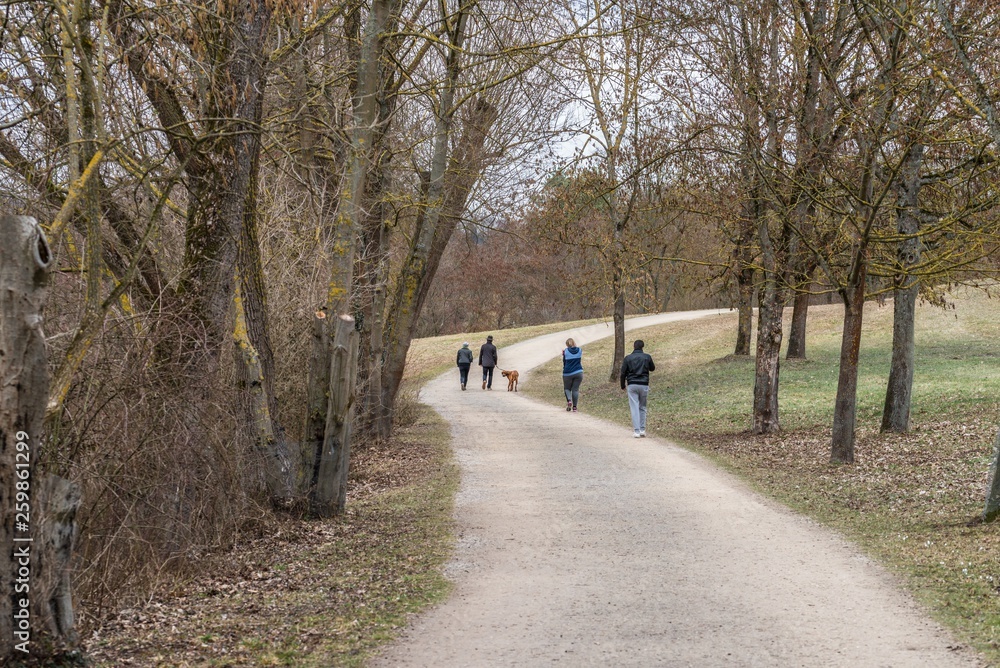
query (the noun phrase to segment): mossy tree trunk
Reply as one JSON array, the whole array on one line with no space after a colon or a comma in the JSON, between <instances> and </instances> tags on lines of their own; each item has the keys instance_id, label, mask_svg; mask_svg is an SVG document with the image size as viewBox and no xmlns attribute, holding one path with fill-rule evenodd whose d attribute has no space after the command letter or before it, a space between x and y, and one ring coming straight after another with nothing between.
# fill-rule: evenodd
<instances>
[{"instance_id":1,"label":"mossy tree trunk","mask_svg":"<svg viewBox=\"0 0 1000 668\"><path fill-rule=\"evenodd\" d=\"M468 191L448 187L449 180L457 174L450 147L457 108L455 100L461 68L461 57L470 7L476 2L464 0L446 22L448 27L443 79L438 92L435 113L435 128L427 193L410 246L396 281L396 289L386 320L385 333L384 368L382 374L382 395L374 425L378 436L385 437L391 432L394 402L401 384L406 358L422 306L442 253L466 204ZM483 127L480 118L478 135L474 123L470 123L468 137L479 136L480 150L489 126ZM477 170L468 187L479 177ZM460 169L468 169L472 165L463 165Z\"/></svg>"},{"instance_id":2,"label":"mossy tree trunk","mask_svg":"<svg viewBox=\"0 0 1000 668\"><path fill-rule=\"evenodd\" d=\"M910 148L899 177L900 185L899 207L897 211L897 230L902 238L898 246L896 255L898 274L894 277L893 304L893 338L891 362L881 426L881 432L905 433L909 430L915 347L915 312L916 300L919 290L919 279L908 275L907 269L919 263L921 259L922 243L920 238L919 195L922 183L920 173L925 146L915 142Z\"/></svg>"},{"instance_id":3,"label":"mossy tree trunk","mask_svg":"<svg viewBox=\"0 0 1000 668\"><path fill-rule=\"evenodd\" d=\"M329 376L335 352L333 344L339 316L350 314L358 244L371 203L367 198L370 193L369 180L377 163L375 139L385 134L388 118L382 118L380 113L389 97L393 78L389 73L396 64L387 48L389 37L394 30L401 6L400 0L374 0L362 27L355 7L345 27L349 31L360 30L361 41L356 53L356 67L351 83L353 94L353 115L349 138L349 154L333 232L331 248L333 257L326 304L316 313L307 387L307 412L301 447L300 463L306 468L298 474L299 496L309 496L314 486L309 462L319 462L327 439L326 429L330 421L329 410L330 388L335 380Z\"/></svg>"},{"instance_id":4,"label":"mossy tree trunk","mask_svg":"<svg viewBox=\"0 0 1000 668\"><path fill-rule=\"evenodd\" d=\"M346 504L347 480L349 470L351 447L352 419L357 375L358 334L354 319L343 314L337 319L332 345L329 394L323 444L315 463L309 499L311 512L318 517L328 517L342 513Z\"/></svg>"},{"instance_id":5,"label":"mossy tree trunk","mask_svg":"<svg viewBox=\"0 0 1000 668\"><path fill-rule=\"evenodd\" d=\"M381 373L381 396L375 421L376 433L385 438L391 430L394 404L401 385L407 352L415 332L417 321L445 251L467 208L469 196L490 158L485 149L489 133L498 116L498 109L485 98L478 98L472 105L464 121L463 132L456 142L444 179L442 199L435 214L430 197L430 179L427 184L425 208L418 217L418 230L424 230L426 247L413 246L403 271L410 271L409 279L414 287L412 292L397 291L386 319L384 363ZM433 229L428 229L428 216L433 213L436 220Z\"/></svg>"},{"instance_id":6,"label":"mossy tree trunk","mask_svg":"<svg viewBox=\"0 0 1000 668\"><path fill-rule=\"evenodd\" d=\"M201 106L194 110L183 94L153 66L152 45L126 5L115 0L108 4L110 31L125 54L124 63L147 96L185 178L188 199L184 254L176 291L163 297L169 308L176 311L184 331L177 346L160 345L156 358L166 372L163 381L193 395L184 402L189 408L180 419L196 444L206 438L205 414L209 403L208 389L220 368L221 356L234 332L230 316L236 294L241 307L236 357L242 385L258 384L268 406L268 428L264 428L254 401L247 400L242 433L250 433L258 443L262 438L272 446L272 460L280 460L282 441L273 388L274 364L267 325L264 277L260 262L256 226L256 192L273 4L266 2L229 3L220 6L218 20L206 20L195 28L211 76L204 81L211 88L197 101ZM282 489L271 489L274 498L288 497ZM273 479L271 470L263 477ZM193 385L192 379L206 379Z\"/></svg>"}]
</instances>

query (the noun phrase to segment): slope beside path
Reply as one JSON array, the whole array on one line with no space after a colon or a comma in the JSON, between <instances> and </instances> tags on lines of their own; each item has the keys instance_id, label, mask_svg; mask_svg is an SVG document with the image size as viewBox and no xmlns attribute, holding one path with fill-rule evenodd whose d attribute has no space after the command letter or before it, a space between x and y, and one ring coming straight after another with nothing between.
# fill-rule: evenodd
<instances>
[{"instance_id":1,"label":"slope beside path","mask_svg":"<svg viewBox=\"0 0 1000 668\"><path fill-rule=\"evenodd\" d=\"M455 504L459 538L456 552L447 569L456 586L449 600L414 619L400 638L372 662L376 666L803 666L967 667L981 665L972 651L961 647L896 586L892 577L835 534L763 498L697 456L658 438L632 439L631 430L583 415L569 413L506 391L506 383L498 375L492 391L481 391L476 367L472 368L468 391L460 391L457 369L426 384L421 397L449 421L463 480ZM526 371L559 354L567 335L582 345L613 333L608 325L600 324L548 335L500 349L502 367ZM630 319L627 329L720 313L706 310ZM586 383L603 382L604 371L594 372L585 355Z\"/></svg>"}]
</instances>

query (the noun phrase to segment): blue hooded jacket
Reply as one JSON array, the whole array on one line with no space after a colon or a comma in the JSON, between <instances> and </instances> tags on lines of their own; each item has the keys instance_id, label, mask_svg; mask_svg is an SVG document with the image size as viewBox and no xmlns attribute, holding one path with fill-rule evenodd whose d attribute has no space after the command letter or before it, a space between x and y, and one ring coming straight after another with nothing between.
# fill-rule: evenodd
<instances>
[{"instance_id":1,"label":"blue hooded jacket","mask_svg":"<svg viewBox=\"0 0 1000 668\"><path fill-rule=\"evenodd\" d=\"M563 350L563 376L570 376L583 373L582 360L582 349L574 345L574 347L569 347Z\"/></svg>"}]
</instances>

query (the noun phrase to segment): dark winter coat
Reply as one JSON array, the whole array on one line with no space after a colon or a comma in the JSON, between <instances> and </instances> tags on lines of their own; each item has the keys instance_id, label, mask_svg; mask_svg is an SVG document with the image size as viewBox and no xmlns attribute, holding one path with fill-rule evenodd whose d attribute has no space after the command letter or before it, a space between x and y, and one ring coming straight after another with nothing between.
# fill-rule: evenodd
<instances>
[{"instance_id":1,"label":"dark winter coat","mask_svg":"<svg viewBox=\"0 0 1000 668\"><path fill-rule=\"evenodd\" d=\"M478 365L486 368L498 366L498 356L497 349L494 344L487 342L480 349Z\"/></svg>"},{"instance_id":2,"label":"dark winter coat","mask_svg":"<svg viewBox=\"0 0 1000 668\"><path fill-rule=\"evenodd\" d=\"M457 365L470 365L473 361L473 354L471 350L467 347L463 347L458 350L457 357Z\"/></svg>"},{"instance_id":3,"label":"dark winter coat","mask_svg":"<svg viewBox=\"0 0 1000 668\"><path fill-rule=\"evenodd\" d=\"M620 372L620 378L621 388L624 389L628 384L641 385L649 385L649 372L655 370L655 365L651 356L641 350L635 350L624 358Z\"/></svg>"}]
</instances>

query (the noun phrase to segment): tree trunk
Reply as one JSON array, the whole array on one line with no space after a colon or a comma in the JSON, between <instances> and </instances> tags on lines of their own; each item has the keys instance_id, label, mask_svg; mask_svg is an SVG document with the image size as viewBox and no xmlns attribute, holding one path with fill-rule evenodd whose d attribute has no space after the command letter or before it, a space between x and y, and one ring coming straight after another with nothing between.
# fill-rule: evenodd
<instances>
[{"instance_id":1,"label":"tree trunk","mask_svg":"<svg viewBox=\"0 0 1000 668\"><path fill-rule=\"evenodd\" d=\"M320 517L328 517L341 513L345 508L347 478L350 457L352 416L357 369L358 335L353 317L342 315L338 318L332 348L328 407L326 412L327 420L324 431L324 439L314 472L310 504L312 512Z\"/></svg>"},{"instance_id":2,"label":"tree trunk","mask_svg":"<svg viewBox=\"0 0 1000 668\"><path fill-rule=\"evenodd\" d=\"M914 330L915 326L915 305L919 287L915 282L907 287L902 287L894 289L893 316L893 336L891 364L880 431L885 432L907 433L909 429L915 346Z\"/></svg>"},{"instance_id":3,"label":"tree trunk","mask_svg":"<svg viewBox=\"0 0 1000 668\"><path fill-rule=\"evenodd\" d=\"M264 467L263 476L269 496L273 502L280 505L288 502L292 496L292 480L293 470L283 443L276 431L272 412L273 394L268 391L269 385L262 356L252 341L242 289L242 277L237 276L234 298L235 322L233 335L236 373L241 404L244 414L244 428L240 433L252 442Z\"/></svg>"},{"instance_id":4,"label":"tree trunk","mask_svg":"<svg viewBox=\"0 0 1000 668\"><path fill-rule=\"evenodd\" d=\"M47 475L42 478L40 500L41 512L36 520L40 527L34 544L43 546L38 552L37 567L32 575L34 582L32 586L42 591L44 599L41 604L48 633L51 637L60 639L60 644L75 644L78 638L75 629L75 617L72 600L72 555L78 530L76 515L82 500L80 485L54 475Z\"/></svg>"},{"instance_id":5,"label":"tree trunk","mask_svg":"<svg viewBox=\"0 0 1000 668\"><path fill-rule=\"evenodd\" d=\"M740 163L740 178L746 189L741 215L738 222L738 234L733 251L733 260L736 282L738 319L737 340L733 354L749 356L751 349L753 311L752 307L755 275L754 260L754 238L765 212L765 205L762 195L762 179L759 172L759 166L762 161L759 124L760 110L757 101L746 95L743 99L746 117L743 129L742 153Z\"/></svg>"},{"instance_id":6,"label":"tree trunk","mask_svg":"<svg viewBox=\"0 0 1000 668\"><path fill-rule=\"evenodd\" d=\"M913 144L909 150L907 159L901 171L901 186L900 207L897 220L897 230L904 238L897 250L897 263L900 272L895 278L893 309L893 338L892 357L881 427L882 432L906 433L909 429L915 346L915 306L919 288L919 280L906 275L907 269L921 261L921 242L918 236L920 225L918 215L918 202L921 185L919 170L922 160L924 148L922 144Z\"/></svg>"},{"instance_id":7,"label":"tree trunk","mask_svg":"<svg viewBox=\"0 0 1000 668\"><path fill-rule=\"evenodd\" d=\"M385 43L399 13L400 0L374 0L366 20L357 59L352 125L350 136L350 152L334 230L332 248L334 259L328 286L326 313L349 313L351 306L357 248L369 202L365 199L375 151L373 139L385 129L380 127L380 110L387 97L386 87L392 80L383 70ZM310 392L307 398L308 413L303 445L303 457L307 457L314 446L327 440L322 434L328 421L325 412L320 420L320 408L323 404L326 385L321 380L332 361L333 350L329 341L335 333L328 329L323 337L314 337L312 356L326 355L310 367L315 377L309 381ZM328 328L336 326L329 318L322 318Z\"/></svg>"},{"instance_id":8,"label":"tree trunk","mask_svg":"<svg viewBox=\"0 0 1000 668\"><path fill-rule=\"evenodd\" d=\"M488 157L485 152L485 146L490 130L498 117L498 109L484 97L479 97L473 102L464 122L464 131L457 140L445 179L443 204L440 219L434 233L426 268L427 277L418 288L417 313L421 312L444 253L468 206L468 200L473 188L487 166Z\"/></svg>"},{"instance_id":9,"label":"tree trunk","mask_svg":"<svg viewBox=\"0 0 1000 668\"><path fill-rule=\"evenodd\" d=\"M810 291L812 282L811 275L814 270L810 269L808 273L803 276L803 286L797 286L794 302L786 359L806 359L806 334L809 302L811 297Z\"/></svg>"},{"instance_id":10,"label":"tree trunk","mask_svg":"<svg viewBox=\"0 0 1000 668\"><path fill-rule=\"evenodd\" d=\"M795 164L793 179L795 204L792 212L796 234L789 256L790 271L795 297L786 359L805 359L809 300L808 291L817 266L810 250L801 247L801 240L815 237L816 191L821 188L823 163L833 151L832 143L837 135L831 129L840 108L834 93L835 86L829 85L831 63L839 62L846 40L843 35L848 14L843 6L823 0L802 4L803 15L812 14L805 22L808 46L803 64L801 109L797 110Z\"/></svg>"},{"instance_id":11,"label":"tree trunk","mask_svg":"<svg viewBox=\"0 0 1000 668\"><path fill-rule=\"evenodd\" d=\"M312 335L310 343L310 355L307 378L307 405L305 425L300 443L296 479L296 496L298 501L307 502L314 484L314 472L317 467L323 444L329 396L330 376L330 342L327 332L327 313L322 310L315 312L312 322Z\"/></svg>"},{"instance_id":12,"label":"tree trunk","mask_svg":"<svg viewBox=\"0 0 1000 668\"><path fill-rule=\"evenodd\" d=\"M888 191L887 187L878 197L874 197L877 174L876 163L882 150L878 142L883 142L898 101L906 94L899 86L904 78L898 61L906 38L906 30L897 23L889 35L883 35L887 51L877 87L881 98L875 108L874 117L868 124L872 136L860 135L857 143L860 150L861 178L857 196L860 232L852 250L851 266L842 291L845 307L845 314L838 385L832 431L831 460L836 463L852 463L854 459L858 364L862 332L867 274L870 260L869 246L878 215L877 203ZM911 170L920 151L915 155L910 143L905 160Z\"/></svg>"},{"instance_id":13,"label":"tree trunk","mask_svg":"<svg viewBox=\"0 0 1000 668\"><path fill-rule=\"evenodd\" d=\"M390 59L384 55L385 42L399 12L400 0L374 0L364 27L356 71L356 91L353 101L352 127L350 133L350 155L340 198L333 245L334 259L328 291L327 307L330 313L349 313L351 293L353 289L357 245L360 237L368 203L365 198L375 153L374 139L382 131L379 127L381 103L388 98L385 88L392 80L383 70L384 63Z\"/></svg>"},{"instance_id":14,"label":"tree trunk","mask_svg":"<svg viewBox=\"0 0 1000 668\"><path fill-rule=\"evenodd\" d=\"M449 37L449 50L445 60L445 77L439 93L430 173L424 210L420 214L411 245L396 282L396 289L391 309L386 318L385 366L382 375L381 413L376 420L377 433L386 437L391 429L395 399L401 385L406 358L426 296L446 246L466 207L468 195L485 167L483 149L489 129L496 118L496 110L483 97L477 100L466 121L465 131L456 144L454 154L449 150L456 110L454 100L461 68L461 58L469 6L463 2L452 20Z\"/></svg>"},{"instance_id":15,"label":"tree trunk","mask_svg":"<svg viewBox=\"0 0 1000 668\"><path fill-rule=\"evenodd\" d=\"M983 522L994 522L1000 515L1000 430L998 430L995 440L993 457L991 462L990 473L990 481L987 493L986 502L982 516Z\"/></svg>"},{"instance_id":16,"label":"tree trunk","mask_svg":"<svg viewBox=\"0 0 1000 668\"><path fill-rule=\"evenodd\" d=\"M609 194L608 206L614 227L613 231L611 265L613 319L614 335L613 353L608 383L618 384L620 380L620 371L625 355L625 341L626 277L624 233L629 219L619 211L617 203L617 185L616 190ZM617 165L613 152L608 160L608 176L610 184L618 184L617 173Z\"/></svg>"},{"instance_id":17,"label":"tree trunk","mask_svg":"<svg viewBox=\"0 0 1000 668\"><path fill-rule=\"evenodd\" d=\"M59 479L43 480L38 464L41 456L42 432L48 395L48 372L43 327L43 312L49 268L53 260L45 237L34 219L20 216L1 216L0 225L0 311L0 431L0 567L0 658L12 661L27 657L29 648L37 658L38 650L51 651L75 641L72 609L65 561L60 561L60 552L67 555L72 546L52 533L57 524L53 517ZM69 491L65 511L58 519L72 523L79 497L78 488L68 482L60 488Z\"/></svg>"},{"instance_id":18,"label":"tree trunk","mask_svg":"<svg viewBox=\"0 0 1000 668\"><path fill-rule=\"evenodd\" d=\"M626 303L624 282L624 270L616 264L613 270L613 300L614 350L609 379L609 383L616 384L620 382L620 371L624 359L625 341L625 307Z\"/></svg>"},{"instance_id":19,"label":"tree trunk","mask_svg":"<svg viewBox=\"0 0 1000 668\"><path fill-rule=\"evenodd\" d=\"M393 311L388 318L390 324L382 379L383 383L379 408L381 412L376 421L377 434L381 437L387 437L391 429L394 402L400 388L407 353L416 329L417 322L445 251L467 207L469 195L486 166L487 157L484 151L488 134L498 115L497 109L484 98L479 98L473 104L465 123L465 129L456 143L445 178L443 201L422 270L417 277L413 306L398 301L406 296L402 293L397 293ZM400 329L399 313L413 313L407 330ZM417 229L424 230L429 223L427 214L421 214ZM407 308L399 309L401 303Z\"/></svg>"},{"instance_id":20,"label":"tree trunk","mask_svg":"<svg viewBox=\"0 0 1000 668\"><path fill-rule=\"evenodd\" d=\"M265 49L271 21L270 2L252 2L231 4L225 38L232 49L218 84L221 90L213 99L219 107L213 112L224 121L214 129L220 135L213 137L212 149L193 165L188 185L191 199L185 242L184 270L179 291L198 330L193 336L203 339L202 347L208 354L207 364L200 366L201 360L189 359L199 366L199 374L214 373L221 344L228 338L228 317L231 304L239 241L243 237L248 205L253 203L252 192L259 152L266 62Z\"/></svg>"},{"instance_id":21,"label":"tree trunk","mask_svg":"<svg viewBox=\"0 0 1000 668\"><path fill-rule=\"evenodd\" d=\"M358 262L359 273L358 277L359 289L355 291L356 306L353 311L361 317L359 352L359 399L360 409L357 414L357 425L378 436L389 436L377 428L378 417L386 412L382 405L386 292L390 258L391 229L387 224L387 210L386 193L391 192L394 175L391 168L393 155L387 143L386 131L398 100L394 94L379 101L379 125L372 142L379 157L374 160L368 182L366 214L361 228L361 252ZM381 89L388 90L393 88L390 74L385 74L389 79ZM426 196L427 179L422 179L422 196Z\"/></svg>"},{"instance_id":22,"label":"tree trunk","mask_svg":"<svg viewBox=\"0 0 1000 668\"><path fill-rule=\"evenodd\" d=\"M737 337L734 354L741 356L749 356L751 347L753 310L752 306L753 286L752 270L740 271L737 277L737 302L738 320Z\"/></svg>"},{"instance_id":23,"label":"tree trunk","mask_svg":"<svg viewBox=\"0 0 1000 668\"><path fill-rule=\"evenodd\" d=\"M864 309L865 283L867 268L866 259L862 258L859 270L854 278L842 291L845 307L838 385L833 421L831 451L831 461L838 463L853 463L856 419L858 365Z\"/></svg>"},{"instance_id":24,"label":"tree trunk","mask_svg":"<svg viewBox=\"0 0 1000 668\"><path fill-rule=\"evenodd\" d=\"M753 433L758 434L776 433L780 430L778 399L780 360L780 348L783 334L782 327L783 307L777 285L772 277L765 285L758 312L758 323L753 412Z\"/></svg>"},{"instance_id":25,"label":"tree trunk","mask_svg":"<svg viewBox=\"0 0 1000 668\"><path fill-rule=\"evenodd\" d=\"M280 506L292 501L295 474L283 428L279 420L279 408L274 389L274 380L276 371L267 313L266 284L260 246L257 221L258 211L259 147L250 150L251 164L248 188L244 204L242 231L238 246L237 261L238 270L234 289L236 312L235 334L237 374L242 387L246 419L246 432L252 434L257 448L261 449L270 499ZM263 109L258 109L254 114L261 118ZM258 106L263 104L262 96L257 98Z\"/></svg>"},{"instance_id":26,"label":"tree trunk","mask_svg":"<svg viewBox=\"0 0 1000 668\"><path fill-rule=\"evenodd\" d=\"M759 299L757 345L755 361L755 377L753 407L753 433L758 434L776 433L780 430L778 397L780 372L780 350L783 334L782 328L784 304L786 297L782 273L787 271L787 260L789 256L789 243L792 233L787 224L782 225L781 232L776 244L772 238L767 217L761 216L757 222L757 238L761 248L763 285ZM769 122L772 144L775 140L776 132L774 117L769 114Z\"/></svg>"},{"instance_id":27,"label":"tree trunk","mask_svg":"<svg viewBox=\"0 0 1000 668\"><path fill-rule=\"evenodd\" d=\"M365 225L362 240L362 254L359 260L358 280L359 286L356 291L357 306L352 310L360 315L359 386L359 409L357 415L358 426L363 430L370 431L380 410L383 366L384 311L388 258L389 231L385 225L384 212L385 202L371 200L369 221ZM381 165L380 183L387 187L391 172L386 165Z\"/></svg>"}]
</instances>

